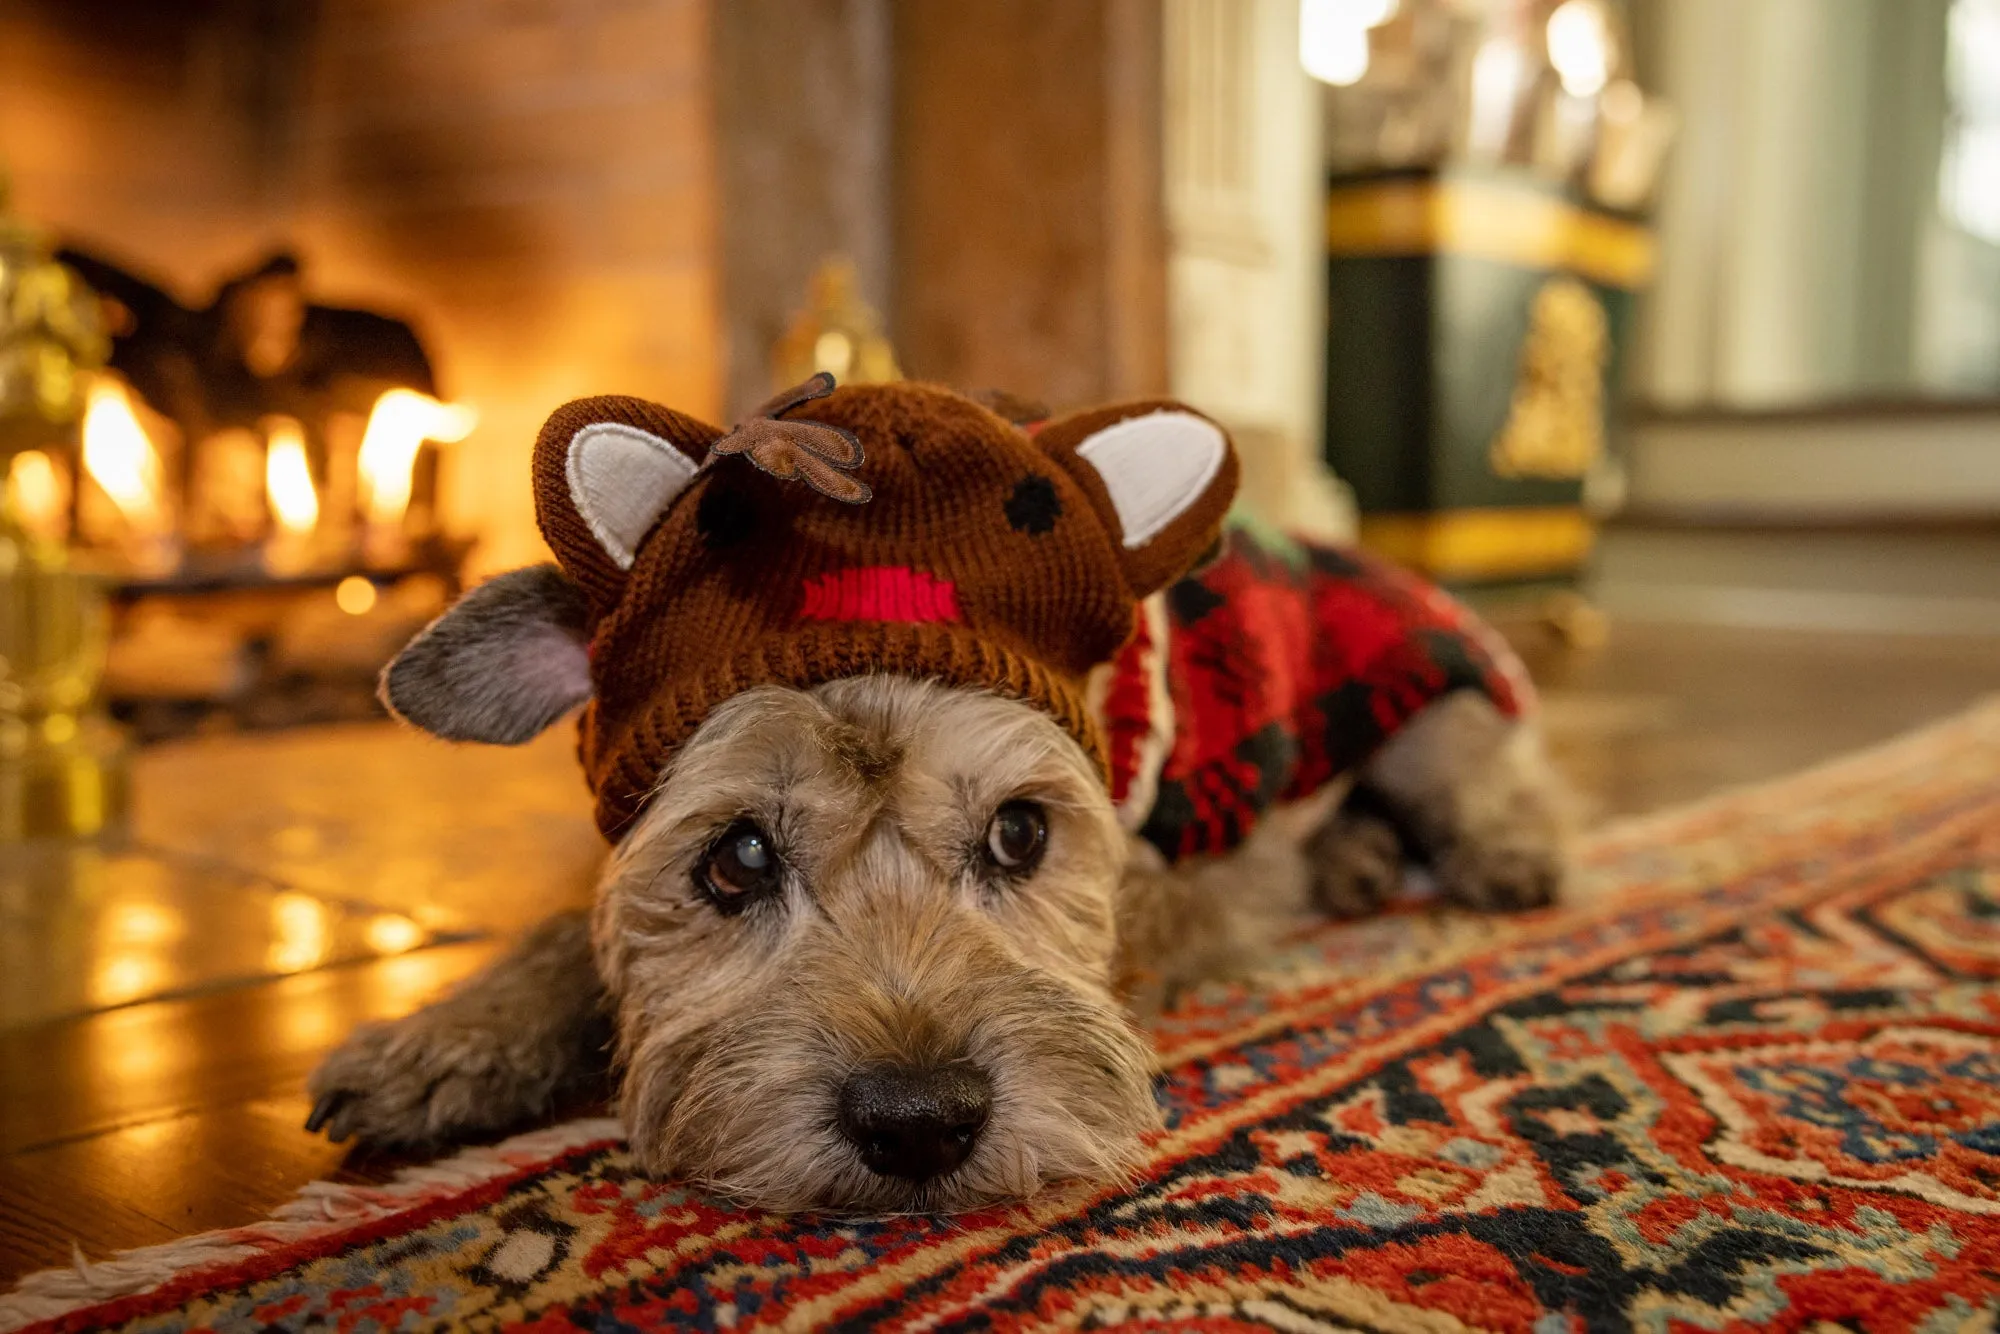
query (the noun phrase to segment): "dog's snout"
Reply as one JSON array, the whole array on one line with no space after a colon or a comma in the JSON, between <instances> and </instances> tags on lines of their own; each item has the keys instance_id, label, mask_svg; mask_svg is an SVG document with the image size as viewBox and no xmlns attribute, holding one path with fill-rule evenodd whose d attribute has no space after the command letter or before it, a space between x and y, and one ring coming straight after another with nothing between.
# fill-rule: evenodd
<instances>
[{"instance_id":1,"label":"dog's snout","mask_svg":"<svg viewBox=\"0 0 2000 1334\"><path fill-rule=\"evenodd\" d=\"M991 1110L991 1082L976 1065L954 1064L932 1068L885 1065L858 1070L845 1081L839 1097L838 1121L841 1132L855 1145L867 1167L879 1175L921 1181L949 1174L968 1158Z\"/></svg>"}]
</instances>

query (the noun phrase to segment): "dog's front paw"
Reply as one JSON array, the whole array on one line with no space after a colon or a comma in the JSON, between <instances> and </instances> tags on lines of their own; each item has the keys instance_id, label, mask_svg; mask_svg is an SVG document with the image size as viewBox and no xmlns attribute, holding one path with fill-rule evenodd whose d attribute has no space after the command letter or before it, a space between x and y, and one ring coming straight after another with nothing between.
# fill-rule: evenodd
<instances>
[{"instance_id":1,"label":"dog's front paw","mask_svg":"<svg viewBox=\"0 0 2000 1334\"><path fill-rule=\"evenodd\" d=\"M351 1137L365 1143L388 1147L415 1147L505 1129L546 1111L563 1076L520 1031L509 1034L485 1015L463 1013L449 1001L391 1023L365 1025L317 1067L307 1085L315 1103L305 1128L339 1143Z\"/></svg>"},{"instance_id":2,"label":"dog's front paw","mask_svg":"<svg viewBox=\"0 0 2000 1334\"><path fill-rule=\"evenodd\" d=\"M1322 911L1337 917L1359 917L1375 912L1399 889L1403 878L1404 850L1399 834L1388 820L1370 813L1342 810L1335 812L1308 840L1306 851L1315 901Z\"/></svg>"},{"instance_id":3,"label":"dog's front paw","mask_svg":"<svg viewBox=\"0 0 2000 1334\"><path fill-rule=\"evenodd\" d=\"M1525 838L1512 840L1462 840L1438 854L1432 868L1441 893L1452 902L1483 911L1524 911L1548 906L1558 898L1566 864L1558 842Z\"/></svg>"}]
</instances>

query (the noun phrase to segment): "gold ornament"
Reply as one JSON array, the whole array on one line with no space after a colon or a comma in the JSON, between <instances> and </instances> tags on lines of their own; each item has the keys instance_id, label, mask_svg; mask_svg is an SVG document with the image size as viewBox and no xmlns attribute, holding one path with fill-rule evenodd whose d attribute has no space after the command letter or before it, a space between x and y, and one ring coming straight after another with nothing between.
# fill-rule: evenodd
<instances>
[{"instance_id":1,"label":"gold ornament","mask_svg":"<svg viewBox=\"0 0 2000 1334\"><path fill-rule=\"evenodd\" d=\"M1496 475L1508 478L1574 479L1585 476L1604 453L1604 374L1610 352L1609 321L1598 296L1584 283L1569 276L1549 280L1535 296L1509 419L1489 450L1489 464Z\"/></svg>"},{"instance_id":2,"label":"gold ornament","mask_svg":"<svg viewBox=\"0 0 2000 1334\"><path fill-rule=\"evenodd\" d=\"M772 352L773 391L804 382L819 373L832 374L840 384L893 382L902 378L893 347L882 331L882 317L860 297L857 271L851 259L837 258L824 261L811 280L807 307L797 315Z\"/></svg>"}]
</instances>

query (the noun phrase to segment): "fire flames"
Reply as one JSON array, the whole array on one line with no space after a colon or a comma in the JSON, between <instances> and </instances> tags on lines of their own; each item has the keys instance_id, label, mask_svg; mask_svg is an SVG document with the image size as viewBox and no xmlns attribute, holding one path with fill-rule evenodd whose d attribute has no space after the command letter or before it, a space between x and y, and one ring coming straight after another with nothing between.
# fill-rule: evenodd
<instances>
[{"instance_id":1,"label":"fire flames","mask_svg":"<svg viewBox=\"0 0 2000 1334\"><path fill-rule=\"evenodd\" d=\"M127 386L115 377L99 377L89 390L81 455L82 470L109 501L122 533L90 532L85 539L114 540L136 558L173 535L162 457L147 432ZM455 444L469 435L478 421L475 409L398 387L381 394L373 404L353 464L360 511L366 525L367 551L400 537L411 505L416 461L425 443ZM304 427L293 418L268 418L261 429L264 436L263 498L288 558L302 559L330 535L320 532L326 501L316 481ZM43 493L50 489L30 464L4 480L16 510L38 513L55 505ZM344 506L339 488L330 493Z\"/></svg>"},{"instance_id":2,"label":"fire flames","mask_svg":"<svg viewBox=\"0 0 2000 1334\"><path fill-rule=\"evenodd\" d=\"M419 450L426 441L450 444L463 440L477 424L477 412L469 406L445 403L416 391L400 388L387 391L375 402L365 430L357 463L368 523L375 528L393 528L400 525L411 501L414 466Z\"/></svg>"},{"instance_id":3,"label":"fire flames","mask_svg":"<svg viewBox=\"0 0 2000 1334\"><path fill-rule=\"evenodd\" d=\"M167 530L160 457L139 421L124 387L111 379L99 378L90 387L82 431L82 460L86 470L113 503L134 532L154 536Z\"/></svg>"},{"instance_id":4,"label":"fire flames","mask_svg":"<svg viewBox=\"0 0 2000 1334\"><path fill-rule=\"evenodd\" d=\"M317 525L320 507L313 481L302 428L297 422L286 419L274 422L269 429L265 475L266 495L273 517L282 533L295 536L310 534Z\"/></svg>"}]
</instances>

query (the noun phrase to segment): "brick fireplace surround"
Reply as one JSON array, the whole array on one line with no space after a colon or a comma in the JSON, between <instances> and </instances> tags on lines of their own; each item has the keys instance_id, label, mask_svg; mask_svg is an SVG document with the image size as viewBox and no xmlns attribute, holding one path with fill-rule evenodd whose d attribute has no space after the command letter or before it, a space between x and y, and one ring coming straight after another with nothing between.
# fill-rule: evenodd
<instances>
[{"instance_id":1,"label":"brick fireplace surround","mask_svg":"<svg viewBox=\"0 0 2000 1334\"><path fill-rule=\"evenodd\" d=\"M705 0L187 0L10 0L0 6L0 162L13 174L15 210L60 235L168 280L184 302L204 301L217 278L283 243L300 250L315 297L411 316L432 346L447 394L477 404L481 428L445 458L445 522L484 535L477 564L494 570L537 558L525 474L532 435L551 406L571 396L613 390L645 394L708 414L720 410L708 19Z\"/></svg>"}]
</instances>

